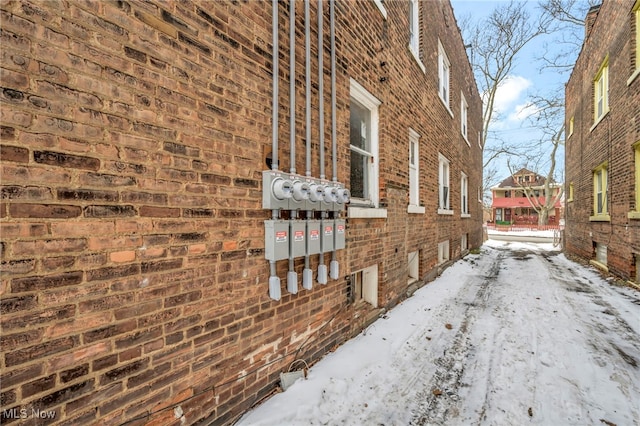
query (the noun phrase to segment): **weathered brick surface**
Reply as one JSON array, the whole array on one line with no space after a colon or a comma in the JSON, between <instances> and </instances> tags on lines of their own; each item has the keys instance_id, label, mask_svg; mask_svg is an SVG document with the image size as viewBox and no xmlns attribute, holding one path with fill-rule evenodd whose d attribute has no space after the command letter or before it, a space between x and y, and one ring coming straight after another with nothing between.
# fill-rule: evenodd
<instances>
[{"instance_id":1,"label":"weathered brick surface","mask_svg":"<svg viewBox=\"0 0 640 426\"><path fill-rule=\"evenodd\" d=\"M460 236L468 232L470 248L481 245L481 204L474 202L475 189L481 184L481 151L475 136L480 129L481 103L449 2L421 2L421 56L426 72L422 72L408 49L408 2L385 0L388 16L385 20L373 1L336 1L338 180L349 183L349 81L353 78L380 100L380 200L388 219L347 219L347 249L338 252L341 279L290 295L285 291L277 303L268 297L269 264L264 259L264 222L271 214L262 209L261 171L266 168L265 156L271 149L271 2L201 1L188 2L120 1L20 1L0 4L0 56L1 254L0 309L2 408L53 409L56 424L119 424L141 417L131 424L229 424L254 402L272 391L294 353L312 363L350 337L379 313L365 303L349 304L347 276L377 261L379 269L379 307L391 307L407 295L407 255L419 250L421 286L437 273L437 242L449 239L453 258L460 256ZM288 141L288 4L280 1L280 141ZM427 213L408 214L408 128L420 133L420 196ZM319 177L318 127L317 3L312 2L312 171ZM438 151L450 159L453 215L436 215ZM437 96L437 40L444 45L451 63L451 116ZM304 123L304 62L303 13L297 15L297 122ZM468 174L471 218L459 217L461 171ZM460 135L460 91L469 102L469 146ZM297 126L297 169L304 163L305 129ZM325 152L331 157L329 102L325 103ZM281 168L289 167L289 144L280 143ZM325 100L329 100L329 50L325 51ZM329 9L324 2L325 49L329 38ZM284 279L288 267L286 261L277 263L277 274ZM172 406L180 404L185 418L175 420ZM304 259L296 259L294 267L301 276ZM320 259L317 255L310 258L314 271Z\"/></svg>"},{"instance_id":2,"label":"weathered brick surface","mask_svg":"<svg viewBox=\"0 0 640 426\"><path fill-rule=\"evenodd\" d=\"M635 196L635 165L633 145L640 142L640 76L632 78L638 53L634 51L636 26L633 21L632 2L607 1L603 2L595 18L591 18L592 28L583 45L582 50L566 87L566 108L565 112L567 129L572 116L574 120L574 133L567 137L565 167L567 185L573 184L574 192L573 200L566 203L566 226L565 237L567 254L585 259L595 259L594 243L607 246L607 265L610 272L627 280L637 281L636 259L640 256L640 220L629 216L630 212L639 211ZM606 162L608 171L608 201L609 221L591 221L594 203L593 174L594 169ZM594 125L594 79L607 56L609 67L609 111L601 121Z\"/></svg>"}]
</instances>

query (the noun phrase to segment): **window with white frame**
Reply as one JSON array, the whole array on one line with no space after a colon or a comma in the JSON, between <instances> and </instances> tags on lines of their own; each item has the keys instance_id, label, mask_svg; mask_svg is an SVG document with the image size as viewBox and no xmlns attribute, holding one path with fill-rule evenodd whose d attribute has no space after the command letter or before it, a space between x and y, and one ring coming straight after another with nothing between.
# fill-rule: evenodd
<instances>
[{"instance_id":1,"label":"window with white frame","mask_svg":"<svg viewBox=\"0 0 640 426\"><path fill-rule=\"evenodd\" d=\"M378 107L381 103L359 84L351 79L350 122L350 151L351 155L350 176L350 188L353 204L377 207L378 199Z\"/></svg>"},{"instance_id":2,"label":"window with white frame","mask_svg":"<svg viewBox=\"0 0 640 426\"><path fill-rule=\"evenodd\" d=\"M409 0L409 29L410 31L409 48L415 58L420 66L423 72L425 72L425 68L421 61L420 56L420 8L419 10L420 0Z\"/></svg>"},{"instance_id":3,"label":"window with white frame","mask_svg":"<svg viewBox=\"0 0 640 426\"><path fill-rule=\"evenodd\" d=\"M438 213L443 214L452 214L450 207L450 171L449 160L445 157L439 153L439 206Z\"/></svg>"},{"instance_id":4,"label":"window with white frame","mask_svg":"<svg viewBox=\"0 0 640 426\"><path fill-rule=\"evenodd\" d=\"M606 57L594 79L594 123L598 123L609 110L608 99L608 84L609 80L608 71L609 70L608 63L608 56Z\"/></svg>"},{"instance_id":5,"label":"window with white frame","mask_svg":"<svg viewBox=\"0 0 640 426\"><path fill-rule=\"evenodd\" d=\"M635 208L631 211L629 211L628 216L631 219L640 219L640 139L633 145L634 153L634 177L635 185L634 192Z\"/></svg>"},{"instance_id":6,"label":"window with white frame","mask_svg":"<svg viewBox=\"0 0 640 426\"><path fill-rule=\"evenodd\" d=\"M408 254L408 266L407 268L408 272L408 284L415 282L419 279L419 251L415 251Z\"/></svg>"},{"instance_id":7,"label":"window with white frame","mask_svg":"<svg viewBox=\"0 0 640 426\"><path fill-rule=\"evenodd\" d=\"M353 303L357 303L363 301L371 304L374 308L378 306L378 267L377 264L351 274L350 279L349 292L348 296L350 301Z\"/></svg>"},{"instance_id":8,"label":"window with white frame","mask_svg":"<svg viewBox=\"0 0 640 426\"><path fill-rule=\"evenodd\" d=\"M640 69L640 0L636 0L636 2L633 8L633 18L635 25L635 66L636 74Z\"/></svg>"},{"instance_id":9,"label":"window with white frame","mask_svg":"<svg viewBox=\"0 0 640 426\"><path fill-rule=\"evenodd\" d=\"M467 120L468 114L468 105L465 96L461 91L461 114L460 112L461 120L461 133L469 146L468 135L468 124Z\"/></svg>"},{"instance_id":10,"label":"window with white frame","mask_svg":"<svg viewBox=\"0 0 640 426\"><path fill-rule=\"evenodd\" d=\"M470 217L469 209L468 194L468 177L465 173L461 173L461 217Z\"/></svg>"},{"instance_id":11,"label":"window with white frame","mask_svg":"<svg viewBox=\"0 0 640 426\"><path fill-rule=\"evenodd\" d=\"M594 194L593 215L589 218L596 221L601 220L609 220L608 209L607 202L608 204L607 195L607 163L603 163L594 170L593 175L593 188Z\"/></svg>"},{"instance_id":12,"label":"window with white frame","mask_svg":"<svg viewBox=\"0 0 640 426\"><path fill-rule=\"evenodd\" d=\"M448 110L450 107L450 95L449 91L450 83L450 63L442 45L440 41L438 41L438 65L439 87L439 95L441 99L444 103Z\"/></svg>"},{"instance_id":13,"label":"window with white frame","mask_svg":"<svg viewBox=\"0 0 640 426\"><path fill-rule=\"evenodd\" d=\"M464 233L466 234L462 234L461 239L461 251L464 252L468 250L468 234Z\"/></svg>"},{"instance_id":14,"label":"window with white frame","mask_svg":"<svg viewBox=\"0 0 640 426\"><path fill-rule=\"evenodd\" d=\"M438 264L441 264L449 260L450 256L449 242L447 239L446 241L440 242L438 245Z\"/></svg>"},{"instance_id":15,"label":"window with white frame","mask_svg":"<svg viewBox=\"0 0 640 426\"><path fill-rule=\"evenodd\" d=\"M409 129L409 200L408 213L424 213L426 209L422 206L420 206L419 193L419 141L420 135L412 129Z\"/></svg>"},{"instance_id":16,"label":"window with white frame","mask_svg":"<svg viewBox=\"0 0 640 426\"><path fill-rule=\"evenodd\" d=\"M387 18L387 12L383 2L386 0L373 0L378 9L385 19Z\"/></svg>"}]
</instances>

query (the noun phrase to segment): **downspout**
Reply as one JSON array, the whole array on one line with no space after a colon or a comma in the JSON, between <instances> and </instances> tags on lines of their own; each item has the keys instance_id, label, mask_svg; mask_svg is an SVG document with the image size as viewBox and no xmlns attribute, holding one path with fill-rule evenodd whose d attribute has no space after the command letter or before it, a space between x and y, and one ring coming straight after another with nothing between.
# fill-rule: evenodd
<instances>
[{"instance_id":1,"label":"downspout","mask_svg":"<svg viewBox=\"0 0 640 426\"><path fill-rule=\"evenodd\" d=\"M331 128L332 150L332 164L333 182L337 184L337 165L336 108L336 61L335 52L336 48L335 43L335 0L330 0L330 37L331 83ZM332 258L330 264L330 277L335 280L339 278L339 265L337 259L335 239L337 235L337 230L334 224L334 249L332 252ZM339 218L339 211L334 211L334 219Z\"/></svg>"},{"instance_id":2,"label":"downspout","mask_svg":"<svg viewBox=\"0 0 640 426\"><path fill-rule=\"evenodd\" d=\"M290 60L289 67L290 91L290 174L296 174L295 161L295 106L295 0L290 1L290 24L289 22L290 38L289 52ZM289 263L289 269L287 275L287 290L294 295L298 292L297 278L297 274L294 269L294 262L293 251L294 247L293 230L293 221L297 216L297 212L291 209L289 223L289 242L290 246Z\"/></svg>"},{"instance_id":3,"label":"downspout","mask_svg":"<svg viewBox=\"0 0 640 426\"><path fill-rule=\"evenodd\" d=\"M305 51L306 83L305 85L306 93L306 177L311 178L311 83L311 51L310 28L310 0L305 0L305 39L306 53ZM312 283L313 279L309 256L309 220L312 216L312 211L308 210L306 214L306 226L305 237L306 249L304 262L303 279L303 289L312 290ZM321 32L322 14L322 0L319 0L318 19L320 43L322 36ZM319 51L320 59L322 55L322 49L320 46ZM322 75L322 68L320 67L320 75Z\"/></svg>"},{"instance_id":4,"label":"downspout","mask_svg":"<svg viewBox=\"0 0 640 426\"><path fill-rule=\"evenodd\" d=\"M272 0L272 71L273 75L272 114L272 161L271 166L272 170L278 170L278 110L279 88L278 84L279 78L278 61L279 63L278 52L279 48L278 25L278 0ZM281 297L281 283L276 270L276 261L270 261L269 295L271 299L278 301ZM272 209L272 216L273 220L277 220L279 215L279 209Z\"/></svg>"}]
</instances>

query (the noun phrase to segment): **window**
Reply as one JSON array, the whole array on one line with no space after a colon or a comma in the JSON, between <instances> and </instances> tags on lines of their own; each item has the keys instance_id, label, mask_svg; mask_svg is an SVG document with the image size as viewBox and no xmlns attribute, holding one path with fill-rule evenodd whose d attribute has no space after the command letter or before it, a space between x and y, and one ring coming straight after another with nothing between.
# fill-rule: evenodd
<instances>
[{"instance_id":1,"label":"window","mask_svg":"<svg viewBox=\"0 0 640 426\"><path fill-rule=\"evenodd\" d=\"M378 201L378 109L380 102L356 82L352 79L351 84L350 117L350 150L351 154L350 177L350 189L354 204L370 207L377 207Z\"/></svg>"},{"instance_id":2,"label":"window","mask_svg":"<svg viewBox=\"0 0 640 426\"><path fill-rule=\"evenodd\" d=\"M495 218L496 222L502 221L502 210L501 208L497 208L495 212Z\"/></svg>"},{"instance_id":3,"label":"window","mask_svg":"<svg viewBox=\"0 0 640 426\"><path fill-rule=\"evenodd\" d=\"M450 96L449 92L450 82L450 63L442 45L439 40L438 45L438 65L439 87L439 95L441 99L444 103L447 108L450 112Z\"/></svg>"},{"instance_id":4,"label":"window","mask_svg":"<svg viewBox=\"0 0 640 426\"><path fill-rule=\"evenodd\" d=\"M418 0L410 0L409 5L409 21L410 37L409 46L415 55L419 57L419 41L420 37L419 30L419 4Z\"/></svg>"},{"instance_id":5,"label":"window","mask_svg":"<svg viewBox=\"0 0 640 426\"><path fill-rule=\"evenodd\" d=\"M468 113L468 105L465 97L463 93L461 93L461 132L464 138L468 145L470 145L468 139L467 117Z\"/></svg>"},{"instance_id":6,"label":"window","mask_svg":"<svg viewBox=\"0 0 640 426\"><path fill-rule=\"evenodd\" d=\"M425 209L424 206L420 206L419 199L419 141L420 135L413 130L409 128L409 202L408 213L424 213Z\"/></svg>"},{"instance_id":7,"label":"window","mask_svg":"<svg viewBox=\"0 0 640 426\"><path fill-rule=\"evenodd\" d=\"M449 251L449 240L441 242L438 245L438 264L441 264L449 260L450 256Z\"/></svg>"},{"instance_id":8,"label":"window","mask_svg":"<svg viewBox=\"0 0 640 426\"><path fill-rule=\"evenodd\" d=\"M593 216L590 217L590 220L598 221L599 220L609 220L608 210L607 205L608 201L607 192L607 163L604 163L596 168L593 173L593 194L594 198L593 209Z\"/></svg>"},{"instance_id":9,"label":"window","mask_svg":"<svg viewBox=\"0 0 640 426\"><path fill-rule=\"evenodd\" d=\"M574 183L572 182L569 183L569 188L568 192L569 192L567 201L571 203L574 199Z\"/></svg>"},{"instance_id":10,"label":"window","mask_svg":"<svg viewBox=\"0 0 640 426\"><path fill-rule=\"evenodd\" d=\"M594 123L599 122L609 110L608 101L608 56L601 66L594 80Z\"/></svg>"},{"instance_id":11,"label":"window","mask_svg":"<svg viewBox=\"0 0 640 426\"><path fill-rule=\"evenodd\" d=\"M463 253L468 250L468 234L462 234L461 239L461 250Z\"/></svg>"},{"instance_id":12,"label":"window","mask_svg":"<svg viewBox=\"0 0 640 426\"><path fill-rule=\"evenodd\" d=\"M408 284L415 282L419 279L419 254L418 250L408 254Z\"/></svg>"},{"instance_id":13,"label":"window","mask_svg":"<svg viewBox=\"0 0 640 426\"><path fill-rule=\"evenodd\" d=\"M351 274L348 290L348 298L352 303L356 303L363 301L371 304L374 308L378 305L377 301L378 297L378 269L377 264Z\"/></svg>"},{"instance_id":14,"label":"window","mask_svg":"<svg viewBox=\"0 0 640 426\"><path fill-rule=\"evenodd\" d=\"M595 262L591 262L596 264L595 265L605 269L607 268L607 246L601 243L593 242L593 248L594 252Z\"/></svg>"},{"instance_id":15,"label":"window","mask_svg":"<svg viewBox=\"0 0 640 426\"><path fill-rule=\"evenodd\" d=\"M635 185L634 193L635 203L635 210L629 212L628 217L631 219L640 219L640 140L634 144L634 153Z\"/></svg>"},{"instance_id":16,"label":"window","mask_svg":"<svg viewBox=\"0 0 640 426\"><path fill-rule=\"evenodd\" d=\"M449 161L443 156L439 153L439 205L438 214L450 214L454 213L450 210L450 192L449 179L450 175L449 168Z\"/></svg>"},{"instance_id":17,"label":"window","mask_svg":"<svg viewBox=\"0 0 640 426\"><path fill-rule=\"evenodd\" d=\"M468 177L465 173L461 173L461 217L470 217L469 211L468 194Z\"/></svg>"},{"instance_id":18,"label":"window","mask_svg":"<svg viewBox=\"0 0 640 426\"><path fill-rule=\"evenodd\" d=\"M572 116L569 121L569 126L568 137L572 136L574 129L574 117Z\"/></svg>"}]
</instances>

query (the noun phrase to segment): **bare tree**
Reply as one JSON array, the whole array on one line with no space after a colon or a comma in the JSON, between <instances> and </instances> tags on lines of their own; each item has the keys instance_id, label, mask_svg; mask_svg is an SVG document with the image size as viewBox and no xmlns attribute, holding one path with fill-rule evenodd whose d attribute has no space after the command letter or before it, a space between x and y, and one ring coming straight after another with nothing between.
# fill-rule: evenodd
<instances>
[{"instance_id":1,"label":"bare tree","mask_svg":"<svg viewBox=\"0 0 640 426\"><path fill-rule=\"evenodd\" d=\"M548 32L551 21L546 12L532 17L525 2L512 1L508 3L501 3L483 21L475 21L469 16L461 18L461 25L463 36L471 49L471 62L483 99L483 118L482 139L484 146L483 168L491 171L492 164L504 156L521 156L527 152L522 146L512 141L506 141L491 133L492 126L499 117L495 106L497 91L513 71L518 55L525 46L535 38ZM483 184L483 192L488 190L494 183L486 178L493 177L491 173L486 173Z\"/></svg>"}]
</instances>

